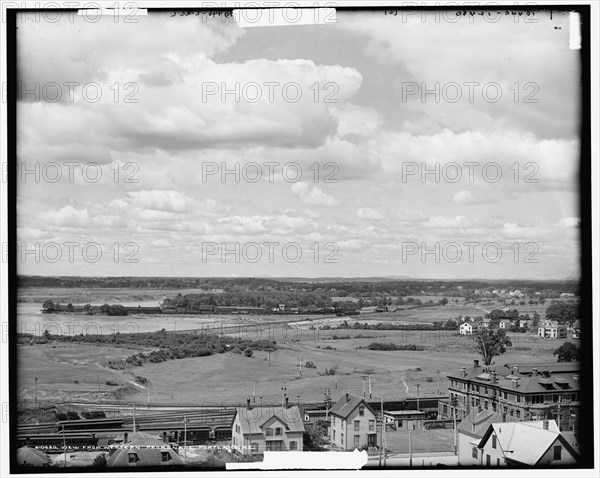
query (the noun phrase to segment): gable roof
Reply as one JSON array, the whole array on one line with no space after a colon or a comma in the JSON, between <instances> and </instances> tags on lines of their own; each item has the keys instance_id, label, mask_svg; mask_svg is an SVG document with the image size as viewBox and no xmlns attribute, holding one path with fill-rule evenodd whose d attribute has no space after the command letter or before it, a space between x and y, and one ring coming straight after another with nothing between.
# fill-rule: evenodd
<instances>
[{"instance_id":1,"label":"gable roof","mask_svg":"<svg viewBox=\"0 0 600 478\"><path fill-rule=\"evenodd\" d=\"M37 449L26 446L17 449L17 454L16 458L19 465L37 466L49 466L51 460L48 455Z\"/></svg>"},{"instance_id":2,"label":"gable roof","mask_svg":"<svg viewBox=\"0 0 600 478\"><path fill-rule=\"evenodd\" d=\"M458 432L468 435L475 438L482 438L491 424L494 423L501 423L503 422L501 413L488 410L484 410L476 414L472 411L463 419L457 427Z\"/></svg>"},{"instance_id":3,"label":"gable roof","mask_svg":"<svg viewBox=\"0 0 600 478\"><path fill-rule=\"evenodd\" d=\"M286 432L304 432L305 430L300 410L297 405L288 408L278 407L255 407L251 409L240 407L236 409L236 419L239 417L240 426L243 434L263 434L261 427L270 420L275 418L283 423Z\"/></svg>"},{"instance_id":4,"label":"gable roof","mask_svg":"<svg viewBox=\"0 0 600 478\"><path fill-rule=\"evenodd\" d=\"M329 413L340 417L345 419L361 404L370 410L373 415L377 415L375 412L362 397L355 396L350 394L346 394L341 396L330 409Z\"/></svg>"},{"instance_id":5,"label":"gable roof","mask_svg":"<svg viewBox=\"0 0 600 478\"><path fill-rule=\"evenodd\" d=\"M556 423L553 419L548 422L548 430L543 428L543 421L496 423L489 425L488 429L478 445L479 448L483 448L494 432L496 436L500 447L506 459L515 462L532 466L538 463L538 462L552 445L558 440L563 444L574 457L577 457L577 453L569 443L562 436Z\"/></svg>"}]
</instances>

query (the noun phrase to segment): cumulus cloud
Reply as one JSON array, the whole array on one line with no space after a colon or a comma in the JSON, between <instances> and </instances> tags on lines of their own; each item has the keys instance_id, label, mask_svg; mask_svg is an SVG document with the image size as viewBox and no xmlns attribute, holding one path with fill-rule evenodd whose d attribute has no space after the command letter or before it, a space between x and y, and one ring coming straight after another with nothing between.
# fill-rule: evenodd
<instances>
[{"instance_id":1,"label":"cumulus cloud","mask_svg":"<svg viewBox=\"0 0 600 478\"><path fill-rule=\"evenodd\" d=\"M132 199L132 203L136 206L145 209L157 211L182 213L187 212L188 202L184 194L176 191L158 190L148 190L144 191L134 191L127 194Z\"/></svg>"},{"instance_id":2,"label":"cumulus cloud","mask_svg":"<svg viewBox=\"0 0 600 478\"><path fill-rule=\"evenodd\" d=\"M317 187L312 188L305 182L301 181L293 184L291 187L292 192L299 198L301 202L310 206L314 206L333 207L339 204L335 198L323 192L321 188Z\"/></svg>"},{"instance_id":3,"label":"cumulus cloud","mask_svg":"<svg viewBox=\"0 0 600 478\"><path fill-rule=\"evenodd\" d=\"M364 207L357 210L356 214L358 218L369 220L383 220L384 218L383 214L380 212L372 208L368 207Z\"/></svg>"}]
</instances>

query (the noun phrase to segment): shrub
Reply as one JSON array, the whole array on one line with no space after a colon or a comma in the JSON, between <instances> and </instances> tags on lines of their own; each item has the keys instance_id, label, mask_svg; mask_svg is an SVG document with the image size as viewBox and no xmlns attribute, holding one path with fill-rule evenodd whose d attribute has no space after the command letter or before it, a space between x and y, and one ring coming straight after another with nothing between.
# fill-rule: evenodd
<instances>
[{"instance_id":1,"label":"shrub","mask_svg":"<svg viewBox=\"0 0 600 478\"><path fill-rule=\"evenodd\" d=\"M249 348L248 348L244 351L244 355L249 358L253 356L253 350Z\"/></svg>"},{"instance_id":2,"label":"shrub","mask_svg":"<svg viewBox=\"0 0 600 478\"><path fill-rule=\"evenodd\" d=\"M111 380L108 380L104 383L108 386L118 386L118 383L110 381Z\"/></svg>"},{"instance_id":3,"label":"shrub","mask_svg":"<svg viewBox=\"0 0 600 478\"><path fill-rule=\"evenodd\" d=\"M307 361L305 364L305 368L317 368L312 361Z\"/></svg>"},{"instance_id":4,"label":"shrub","mask_svg":"<svg viewBox=\"0 0 600 478\"><path fill-rule=\"evenodd\" d=\"M99 455L93 460L93 466L99 468L106 468L107 464L106 453L103 453Z\"/></svg>"}]
</instances>

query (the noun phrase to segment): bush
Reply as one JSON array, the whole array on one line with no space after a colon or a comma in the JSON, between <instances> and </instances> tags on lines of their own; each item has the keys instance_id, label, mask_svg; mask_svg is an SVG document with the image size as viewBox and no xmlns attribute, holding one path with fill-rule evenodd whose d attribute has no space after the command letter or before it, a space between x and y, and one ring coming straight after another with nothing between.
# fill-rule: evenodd
<instances>
[{"instance_id":1,"label":"bush","mask_svg":"<svg viewBox=\"0 0 600 478\"><path fill-rule=\"evenodd\" d=\"M118 383L110 381L111 380L108 380L104 383L108 386L118 386Z\"/></svg>"},{"instance_id":2,"label":"bush","mask_svg":"<svg viewBox=\"0 0 600 478\"><path fill-rule=\"evenodd\" d=\"M317 368L312 361L307 361L305 364L305 368Z\"/></svg>"},{"instance_id":3,"label":"bush","mask_svg":"<svg viewBox=\"0 0 600 478\"><path fill-rule=\"evenodd\" d=\"M99 455L93 460L93 466L99 468L106 468L107 464L106 453L103 453Z\"/></svg>"},{"instance_id":4,"label":"bush","mask_svg":"<svg viewBox=\"0 0 600 478\"><path fill-rule=\"evenodd\" d=\"M249 358L253 356L253 350L249 348L248 348L244 351L244 355Z\"/></svg>"}]
</instances>

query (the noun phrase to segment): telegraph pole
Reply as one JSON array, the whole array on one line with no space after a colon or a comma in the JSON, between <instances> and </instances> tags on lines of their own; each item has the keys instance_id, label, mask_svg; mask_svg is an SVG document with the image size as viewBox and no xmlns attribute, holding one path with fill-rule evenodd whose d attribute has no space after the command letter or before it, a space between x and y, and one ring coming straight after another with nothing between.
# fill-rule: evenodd
<instances>
[{"instance_id":1,"label":"telegraph pole","mask_svg":"<svg viewBox=\"0 0 600 478\"><path fill-rule=\"evenodd\" d=\"M413 430L409 429L409 466L412 467L412 431Z\"/></svg>"},{"instance_id":2,"label":"telegraph pole","mask_svg":"<svg viewBox=\"0 0 600 478\"><path fill-rule=\"evenodd\" d=\"M437 391L438 397L440 394L440 370L437 370L437 377L438 393Z\"/></svg>"},{"instance_id":3,"label":"telegraph pole","mask_svg":"<svg viewBox=\"0 0 600 478\"><path fill-rule=\"evenodd\" d=\"M420 411L420 396L419 394L420 384L416 384L417 392L417 411Z\"/></svg>"},{"instance_id":4,"label":"telegraph pole","mask_svg":"<svg viewBox=\"0 0 600 478\"><path fill-rule=\"evenodd\" d=\"M257 402L256 401L256 380L254 380L253 383L253 403Z\"/></svg>"},{"instance_id":5,"label":"telegraph pole","mask_svg":"<svg viewBox=\"0 0 600 478\"><path fill-rule=\"evenodd\" d=\"M184 416L184 463L187 463L187 423L188 421L186 416Z\"/></svg>"}]
</instances>

